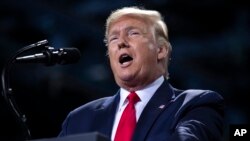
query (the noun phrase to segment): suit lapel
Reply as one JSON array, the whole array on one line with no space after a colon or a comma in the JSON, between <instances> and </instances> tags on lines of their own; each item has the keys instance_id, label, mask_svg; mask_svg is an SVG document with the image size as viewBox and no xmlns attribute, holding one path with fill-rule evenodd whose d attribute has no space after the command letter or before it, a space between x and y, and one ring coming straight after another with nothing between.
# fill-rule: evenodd
<instances>
[{"instance_id":1,"label":"suit lapel","mask_svg":"<svg viewBox=\"0 0 250 141\"><path fill-rule=\"evenodd\" d=\"M115 116L117 106L119 102L119 94L116 94L106 101L99 107L96 108L96 117L98 117L98 121L96 121L96 125L95 130L96 128L98 132L102 133L110 138L111 137L112 127L113 129L113 124Z\"/></svg>"},{"instance_id":2,"label":"suit lapel","mask_svg":"<svg viewBox=\"0 0 250 141\"><path fill-rule=\"evenodd\" d=\"M173 96L173 91L167 81L168 80L164 80L163 84L162 84L153 96L144 109L137 123L133 139L135 141L142 140L140 141L145 140L145 139L153 125L153 124L162 111L170 104L172 96Z\"/></svg>"}]
</instances>

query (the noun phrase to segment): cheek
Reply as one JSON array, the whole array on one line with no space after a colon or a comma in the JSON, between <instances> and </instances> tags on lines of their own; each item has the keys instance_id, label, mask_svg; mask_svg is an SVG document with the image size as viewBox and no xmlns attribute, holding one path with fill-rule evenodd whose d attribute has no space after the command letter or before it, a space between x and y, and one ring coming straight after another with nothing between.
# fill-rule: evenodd
<instances>
[{"instance_id":1,"label":"cheek","mask_svg":"<svg viewBox=\"0 0 250 141\"><path fill-rule=\"evenodd\" d=\"M142 48L138 51L142 54L142 55L149 59L156 55L157 49L156 51L157 47L157 46L151 42L146 42L146 43L141 45Z\"/></svg>"},{"instance_id":2,"label":"cheek","mask_svg":"<svg viewBox=\"0 0 250 141\"><path fill-rule=\"evenodd\" d=\"M148 45L149 50L153 51L156 47L155 46L154 44L150 43Z\"/></svg>"},{"instance_id":3,"label":"cheek","mask_svg":"<svg viewBox=\"0 0 250 141\"><path fill-rule=\"evenodd\" d=\"M150 44L147 49L144 50L141 57L142 57L142 61L149 66L153 67L157 62L157 52L156 47L152 44Z\"/></svg>"},{"instance_id":4,"label":"cheek","mask_svg":"<svg viewBox=\"0 0 250 141\"><path fill-rule=\"evenodd\" d=\"M114 54L115 51L111 49L113 48L108 48L107 53L109 57L109 58L113 58Z\"/></svg>"},{"instance_id":5,"label":"cheek","mask_svg":"<svg viewBox=\"0 0 250 141\"><path fill-rule=\"evenodd\" d=\"M115 61L115 52L111 50L107 50L109 51L107 52L109 57L109 61L111 66L112 67Z\"/></svg>"},{"instance_id":6,"label":"cheek","mask_svg":"<svg viewBox=\"0 0 250 141\"><path fill-rule=\"evenodd\" d=\"M149 50L154 50L157 46L156 42L154 41L152 37L147 37L146 39L146 37L142 39L139 46L143 47Z\"/></svg>"}]
</instances>

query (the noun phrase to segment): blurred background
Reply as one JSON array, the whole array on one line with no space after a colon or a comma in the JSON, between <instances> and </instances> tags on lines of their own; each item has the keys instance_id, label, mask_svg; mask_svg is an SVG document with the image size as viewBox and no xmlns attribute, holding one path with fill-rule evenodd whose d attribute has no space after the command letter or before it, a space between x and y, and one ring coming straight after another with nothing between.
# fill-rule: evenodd
<instances>
[{"instance_id":1,"label":"blurred background","mask_svg":"<svg viewBox=\"0 0 250 141\"><path fill-rule=\"evenodd\" d=\"M9 58L18 50L30 44L46 39L48 40L50 46L57 48L72 47L78 48L81 52L82 56L78 63L69 65L57 65L48 67L41 64L15 64L12 68L10 78L10 82L14 95L16 101L20 109L27 116L27 123L33 139L56 137L60 131L62 122L70 111L77 107L90 101L101 97L113 95L118 89L117 85L115 84L106 53L106 48L103 42L105 29L105 21L111 11L126 6L137 6L160 11L164 17L169 29L169 37L173 48L172 61L169 68L170 74L170 83L175 87L181 89L209 89L218 92L225 98L226 104L226 116L225 121L227 125L232 124L245 124L250 122L248 95L250 90L249 82L250 78L249 72L250 52L250 18L249 5L240 2L235 0L204 0L200 1L194 0L125 0L122 1L110 0L38 0L34 1L30 0L0 0L0 67L1 71ZM0 140L17 141L21 138L21 129L1 95L0 100ZM228 139L227 134L224 140Z\"/></svg>"}]
</instances>

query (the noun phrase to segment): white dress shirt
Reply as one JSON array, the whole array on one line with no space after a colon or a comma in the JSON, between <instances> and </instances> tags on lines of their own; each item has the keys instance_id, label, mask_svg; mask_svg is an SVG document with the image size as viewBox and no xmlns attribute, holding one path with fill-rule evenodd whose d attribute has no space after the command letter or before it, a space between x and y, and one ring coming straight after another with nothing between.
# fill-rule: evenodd
<instances>
[{"instance_id":1,"label":"white dress shirt","mask_svg":"<svg viewBox=\"0 0 250 141\"><path fill-rule=\"evenodd\" d=\"M165 77L161 76L152 83L148 85L148 86L141 90L137 91L136 92L140 99L140 101L135 104L136 114L136 120L137 122L143 110L148 102L163 82ZM122 88L120 88L120 100L119 105L117 109L113 126L112 130L111 139L113 141L114 141L115 134L122 114L124 110L128 103L127 97L130 93L130 92Z\"/></svg>"}]
</instances>

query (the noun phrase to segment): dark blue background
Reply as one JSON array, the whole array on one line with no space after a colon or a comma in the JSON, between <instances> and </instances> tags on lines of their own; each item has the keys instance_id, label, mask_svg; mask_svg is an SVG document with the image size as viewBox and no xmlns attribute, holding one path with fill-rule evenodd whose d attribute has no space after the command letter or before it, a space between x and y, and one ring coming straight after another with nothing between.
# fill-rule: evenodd
<instances>
[{"instance_id":1,"label":"dark blue background","mask_svg":"<svg viewBox=\"0 0 250 141\"><path fill-rule=\"evenodd\" d=\"M76 64L61 66L57 65L52 67L47 67L41 64L16 64L11 71L11 85L14 91L15 97L20 109L27 117L27 123L31 131L32 139L54 137L59 133L61 124L69 111L91 100L105 96L113 95L118 89L114 81L112 73L109 67L108 58L105 56L106 52L106 48L103 42L105 27L105 20L112 10L126 6L139 6L160 11L163 15L169 28L169 33L170 41L173 47L172 61L170 65L170 83L175 87L181 89L195 88L200 89L208 89L216 91L222 95L226 101L226 117L225 121L229 124L249 123L249 102L248 98L249 92L249 83L250 77L249 73L250 51L250 20L249 5L236 0L205 0L201 1L191 0L187 1L183 0L119 0L38 0L34 1L30 0L0 0L0 68L1 70L10 56L18 50L27 45L45 39L49 40L49 45L56 48L69 47L76 47L81 51L82 55L81 60ZM19 140L21 134L19 125L15 121L1 96L0 101L0 140ZM225 141L229 137L225 135ZM228 131L226 127L226 134Z\"/></svg>"}]
</instances>

